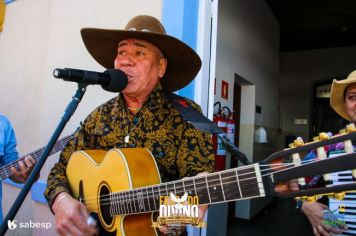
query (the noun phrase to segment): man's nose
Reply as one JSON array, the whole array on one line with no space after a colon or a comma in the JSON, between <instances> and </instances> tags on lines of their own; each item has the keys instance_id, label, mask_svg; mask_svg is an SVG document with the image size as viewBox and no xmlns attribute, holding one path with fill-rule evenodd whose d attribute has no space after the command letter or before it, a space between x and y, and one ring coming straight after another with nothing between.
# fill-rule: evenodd
<instances>
[{"instance_id":1,"label":"man's nose","mask_svg":"<svg viewBox=\"0 0 356 236\"><path fill-rule=\"evenodd\" d=\"M118 59L120 64L124 66L129 66L134 65L135 61L134 63L134 59L132 55L131 54L128 54L124 55L119 56L119 58Z\"/></svg>"}]
</instances>

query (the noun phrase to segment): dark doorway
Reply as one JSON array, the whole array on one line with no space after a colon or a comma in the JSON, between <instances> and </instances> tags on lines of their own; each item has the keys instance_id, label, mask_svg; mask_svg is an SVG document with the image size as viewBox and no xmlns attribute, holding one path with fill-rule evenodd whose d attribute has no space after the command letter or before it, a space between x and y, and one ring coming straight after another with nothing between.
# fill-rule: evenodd
<instances>
[{"instance_id":1,"label":"dark doorway","mask_svg":"<svg viewBox=\"0 0 356 236\"><path fill-rule=\"evenodd\" d=\"M311 132L310 131L311 138L317 135L322 132L332 132L333 135L339 133L339 130L344 128L348 122L342 118L331 108L330 103L330 92L331 88L332 80L327 81L314 84L313 89L313 93L312 114L311 112L312 117Z\"/></svg>"}]
</instances>

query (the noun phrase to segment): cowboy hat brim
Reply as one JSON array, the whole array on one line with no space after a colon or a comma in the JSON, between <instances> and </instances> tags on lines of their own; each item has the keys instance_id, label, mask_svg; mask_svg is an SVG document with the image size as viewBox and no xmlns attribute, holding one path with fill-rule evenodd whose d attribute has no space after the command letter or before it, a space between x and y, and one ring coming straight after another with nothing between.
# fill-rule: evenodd
<instances>
[{"instance_id":1,"label":"cowboy hat brim","mask_svg":"<svg viewBox=\"0 0 356 236\"><path fill-rule=\"evenodd\" d=\"M347 120L351 120L350 119L346 111L344 94L347 87L348 86L353 83L356 83L356 77L347 77L349 78L343 80L339 80L339 81L334 79L332 84L330 100L330 104L333 109L342 117Z\"/></svg>"},{"instance_id":2,"label":"cowboy hat brim","mask_svg":"<svg viewBox=\"0 0 356 236\"><path fill-rule=\"evenodd\" d=\"M162 52L167 60L167 67L165 75L160 82L164 90L170 92L176 91L188 85L195 77L199 71L201 66L201 61L196 52L184 43L173 37L168 35L144 31L126 30L114 30L91 28L82 28L81 34L84 44L91 55L99 64L108 69L114 68L114 61L117 55L117 47L119 42L124 39L133 38L144 40L149 42L158 47Z\"/></svg>"}]
</instances>

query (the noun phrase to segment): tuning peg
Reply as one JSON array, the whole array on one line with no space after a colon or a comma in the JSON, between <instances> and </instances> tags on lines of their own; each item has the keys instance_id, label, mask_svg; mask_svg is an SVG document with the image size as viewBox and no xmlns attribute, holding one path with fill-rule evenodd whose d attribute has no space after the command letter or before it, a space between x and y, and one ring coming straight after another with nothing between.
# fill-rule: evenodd
<instances>
[{"instance_id":1,"label":"tuning peg","mask_svg":"<svg viewBox=\"0 0 356 236\"><path fill-rule=\"evenodd\" d=\"M325 140L326 140L330 138L329 133L324 132L320 132L322 133L319 133L319 140L322 140L320 141Z\"/></svg>"},{"instance_id":2,"label":"tuning peg","mask_svg":"<svg viewBox=\"0 0 356 236\"><path fill-rule=\"evenodd\" d=\"M295 147L294 143L290 143L288 146L290 147L288 148L295 148Z\"/></svg>"},{"instance_id":3,"label":"tuning peg","mask_svg":"<svg viewBox=\"0 0 356 236\"><path fill-rule=\"evenodd\" d=\"M315 136L314 138L313 136L313 141L320 141L319 136Z\"/></svg>"},{"instance_id":4,"label":"tuning peg","mask_svg":"<svg viewBox=\"0 0 356 236\"><path fill-rule=\"evenodd\" d=\"M355 124L352 123L346 126L346 131L349 132L355 132L356 130Z\"/></svg>"},{"instance_id":5,"label":"tuning peg","mask_svg":"<svg viewBox=\"0 0 356 236\"><path fill-rule=\"evenodd\" d=\"M304 144L304 142L302 138L301 137L297 137L297 139L295 139L293 143L295 147L303 146Z\"/></svg>"},{"instance_id":6,"label":"tuning peg","mask_svg":"<svg viewBox=\"0 0 356 236\"><path fill-rule=\"evenodd\" d=\"M340 193L335 193L333 194L333 198L339 200L343 200L345 197L345 192L338 192Z\"/></svg>"},{"instance_id":7,"label":"tuning peg","mask_svg":"<svg viewBox=\"0 0 356 236\"><path fill-rule=\"evenodd\" d=\"M308 196L306 199L307 202L316 202L318 198L317 198L316 194L315 196Z\"/></svg>"},{"instance_id":8,"label":"tuning peg","mask_svg":"<svg viewBox=\"0 0 356 236\"><path fill-rule=\"evenodd\" d=\"M304 142L302 138L301 137L297 137L294 141L293 143L289 144L289 145L290 148L294 148L299 147L304 145ZM293 153L292 156L292 158L294 166L300 166L301 164L301 159L299 153ZM298 178L298 184L301 189L304 189L306 185L306 183L304 177L300 178Z\"/></svg>"}]
</instances>

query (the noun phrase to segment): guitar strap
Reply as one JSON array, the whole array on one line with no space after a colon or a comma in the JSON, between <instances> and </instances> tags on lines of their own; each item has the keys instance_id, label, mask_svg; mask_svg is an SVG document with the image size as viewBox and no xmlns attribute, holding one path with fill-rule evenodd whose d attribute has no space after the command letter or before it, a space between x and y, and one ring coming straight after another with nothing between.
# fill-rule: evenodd
<instances>
[{"instance_id":1,"label":"guitar strap","mask_svg":"<svg viewBox=\"0 0 356 236\"><path fill-rule=\"evenodd\" d=\"M206 132L212 134L219 134L223 133L223 130L217 126L217 125L207 118L201 113L197 111L182 97L173 93L169 93L167 92L166 94L168 99L171 101L175 109L181 114L184 119L190 123L196 128L204 132Z\"/></svg>"},{"instance_id":2,"label":"guitar strap","mask_svg":"<svg viewBox=\"0 0 356 236\"><path fill-rule=\"evenodd\" d=\"M201 113L197 111L182 97L173 93L168 93L167 91L166 95L170 102L171 101L175 109L182 115L183 119L192 124L196 128L204 132L217 135L220 140L227 150L227 151L231 153L232 157L234 157L242 163L246 165L251 164L246 157L244 153L239 150L227 137L221 128L220 128L213 122L207 118Z\"/></svg>"}]
</instances>

